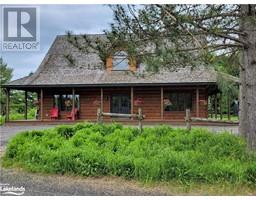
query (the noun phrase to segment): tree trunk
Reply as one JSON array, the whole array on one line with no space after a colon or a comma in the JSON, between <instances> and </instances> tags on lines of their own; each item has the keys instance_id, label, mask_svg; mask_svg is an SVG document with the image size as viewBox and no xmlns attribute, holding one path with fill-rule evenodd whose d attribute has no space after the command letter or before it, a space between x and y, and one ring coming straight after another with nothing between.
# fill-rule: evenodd
<instances>
[{"instance_id":1,"label":"tree trunk","mask_svg":"<svg viewBox=\"0 0 256 200\"><path fill-rule=\"evenodd\" d=\"M256 150L256 32L255 27L256 29L256 24L255 5L241 5L241 12L242 16L240 24L241 31L246 34L240 38L244 41L244 48L241 53L241 60L240 79L241 83L240 88L240 110L239 114L240 122L239 130L241 135L244 136L247 142L248 148L252 150Z\"/></svg>"}]
</instances>

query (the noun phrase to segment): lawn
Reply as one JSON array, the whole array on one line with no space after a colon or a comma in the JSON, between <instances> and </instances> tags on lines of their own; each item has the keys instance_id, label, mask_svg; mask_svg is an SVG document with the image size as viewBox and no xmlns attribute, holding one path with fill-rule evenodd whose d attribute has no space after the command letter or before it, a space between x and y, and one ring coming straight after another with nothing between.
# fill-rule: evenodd
<instances>
[{"instance_id":1,"label":"lawn","mask_svg":"<svg viewBox=\"0 0 256 200\"><path fill-rule=\"evenodd\" d=\"M237 115L231 115L230 117L230 121L237 122L239 121L239 119ZM223 114L222 119L222 120L227 121L228 121L228 115L227 114ZM210 114L208 117L210 119L214 119L215 119L215 115L213 113L213 117L211 118ZM218 120L220 120L220 114L218 114L217 117Z\"/></svg>"},{"instance_id":2,"label":"lawn","mask_svg":"<svg viewBox=\"0 0 256 200\"><path fill-rule=\"evenodd\" d=\"M0 125L4 124L5 120L5 117L1 115L0 116Z\"/></svg>"},{"instance_id":3,"label":"lawn","mask_svg":"<svg viewBox=\"0 0 256 200\"><path fill-rule=\"evenodd\" d=\"M71 126L64 125L51 129L40 131L27 131L17 135L9 142L1 164L6 167L20 167L33 172L37 172L63 174L85 176L117 176L149 183L160 182L170 182L177 181L185 185L227 183L233 185L255 185L256 181L256 154L247 152L245 143L243 139L237 136L227 133L215 134L203 129L192 129L190 133L184 129L176 129L166 126L162 126L151 128L145 128L142 134L137 128L125 127L119 124L104 125L84 123Z\"/></svg>"},{"instance_id":4,"label":"lawn","mask_svg":"<svg viewBox=\"0 0 256 200\"><path fill-rule=\"evenodd\" d=\"M16 113L10 113L10 117L9 115L10 120L24 120L25 118L24 119L24 115L23 113L19 113L15 112ZM36 110L34 109L29 109L28 112L28 116L27 114L28 119L35 119L35 114ZM0 125L4 124L5 120L5 116L0 115Z\"/></svg>"}]
</instances>

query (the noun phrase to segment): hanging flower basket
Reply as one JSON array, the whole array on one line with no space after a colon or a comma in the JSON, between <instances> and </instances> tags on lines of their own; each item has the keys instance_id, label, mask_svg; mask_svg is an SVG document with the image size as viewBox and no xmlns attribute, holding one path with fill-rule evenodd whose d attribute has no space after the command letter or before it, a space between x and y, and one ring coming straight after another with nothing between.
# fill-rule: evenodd
<instances>
[{"instance_id":1,"label":"hanging flower basket","mask_svg":"<svg viewBox=\"0 0 256 200\"><path fill-rule=\"evenodd\" d=\"M165 106L167 106L172 105L171 101L169 100L171 99L165 98L163 101Z\"/></svg>"},{"instance_id":2,"label":"hanging flower basket","mask_svg":"<svg viewBox=\"0 0 256 200\"><path fill-rule=\"evenodd\" d=\"M144 103L143 99L141 98L136 98L134 101L134 105L137 106L143 105Z\"/></svg>"},{"instance_id":3,"label":"hanging flower basket","mask_svg":"<svg viewBox=\"0 0 256 200\"><path fill-rule=\"evenodd\" d=\"M72 103L70 99L66 100L65 101L65 106L68 107L72 106Z\"/></svg>"}]
</instances>

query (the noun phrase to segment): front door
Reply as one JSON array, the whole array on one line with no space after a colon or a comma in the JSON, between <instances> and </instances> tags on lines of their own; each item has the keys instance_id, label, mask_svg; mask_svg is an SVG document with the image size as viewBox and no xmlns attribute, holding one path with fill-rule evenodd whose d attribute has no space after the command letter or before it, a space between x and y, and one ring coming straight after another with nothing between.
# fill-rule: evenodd
<instances>
[{"instance_id":1,"label":"front door","mask_svg":"<svg viewBox=\"0 0 256 200\"><path fill-rule=\"evenodd\" d=\"M115 113L130 114L131 108L131 103L130 96L128 95L123 94L119 94L117 95L112 95L111 102L111 113Z\"/></svg>"}]
</instances>

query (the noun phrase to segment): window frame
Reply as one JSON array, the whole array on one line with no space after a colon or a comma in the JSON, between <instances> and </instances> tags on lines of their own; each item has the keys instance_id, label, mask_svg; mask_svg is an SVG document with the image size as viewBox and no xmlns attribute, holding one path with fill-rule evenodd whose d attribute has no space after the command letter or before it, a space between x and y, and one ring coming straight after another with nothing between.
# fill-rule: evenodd
<instances>
[{"instance_id":1,"label":"window frame","mask_svg":"<svg viewBox=\"0 0 256 200\"><path fill-rule=\"evenodd\" d=\"M59 94L54 94L52 95L53 101L53 107L56 107L60 110L58 111L65 112L70 112L72 110L73 104L72 106L73 100L73 95L70 93L57 93ZM70 111L69 109L66 108L68 107L63 104L62 104L64 100L63 101L63 96L70 97L71 103L71 107ZM75 94L75 109L76 107L79 111L80 109L80 94Z\"/></svg>"},{"instance_id":2,"label":"window frame","mask_svg":"<svg viewBox=\"0 0 256 200\"><path fill-rule=\"evenodd\" d=\"M168 110L165 109L170 105L164 105L164 109L163 107L164 112L170 113L171 112L184 112L189 108L192 112L193 108L193 92L191 91L166 91L164 95L164 99L165 99L169 98L167 99L171 100L171 95L174 94L176 95L176 99L174 100L176 103L176 105L177 109L173 110L172 109ZM182 95L183 95L187 96L185 95L191 96L189 97L190 101L190 104L189 102L185 102L186 100L187 99L183 98L183 108L185 109L179 109L180 104L179 106L180 99ZM187 106L188 104L189 106L189 107Z\"/></svg>"},{"instance_id":3,"label":"window frame","mask_svg":"<svg viewBox=\"0 0 256 200\"><path fill-rule=\"evenodd\" d=\"M127 52L122 50L118 50L120 51L117 51L113 54L112 59L112 71L129 71L130 69L130 60ZM114 61L116 58L114 57L120 57L116 59L122 60L120 59L122 59L122 55L116 55L119 53L124 53L123 58L124 59L122 61L117 64L119 64L123 62L124 62L124 60L127 60L127 67L124 69L119 69L121 68L115 69L118 67L114 65Z\"/></svg>"}]
</instances>

